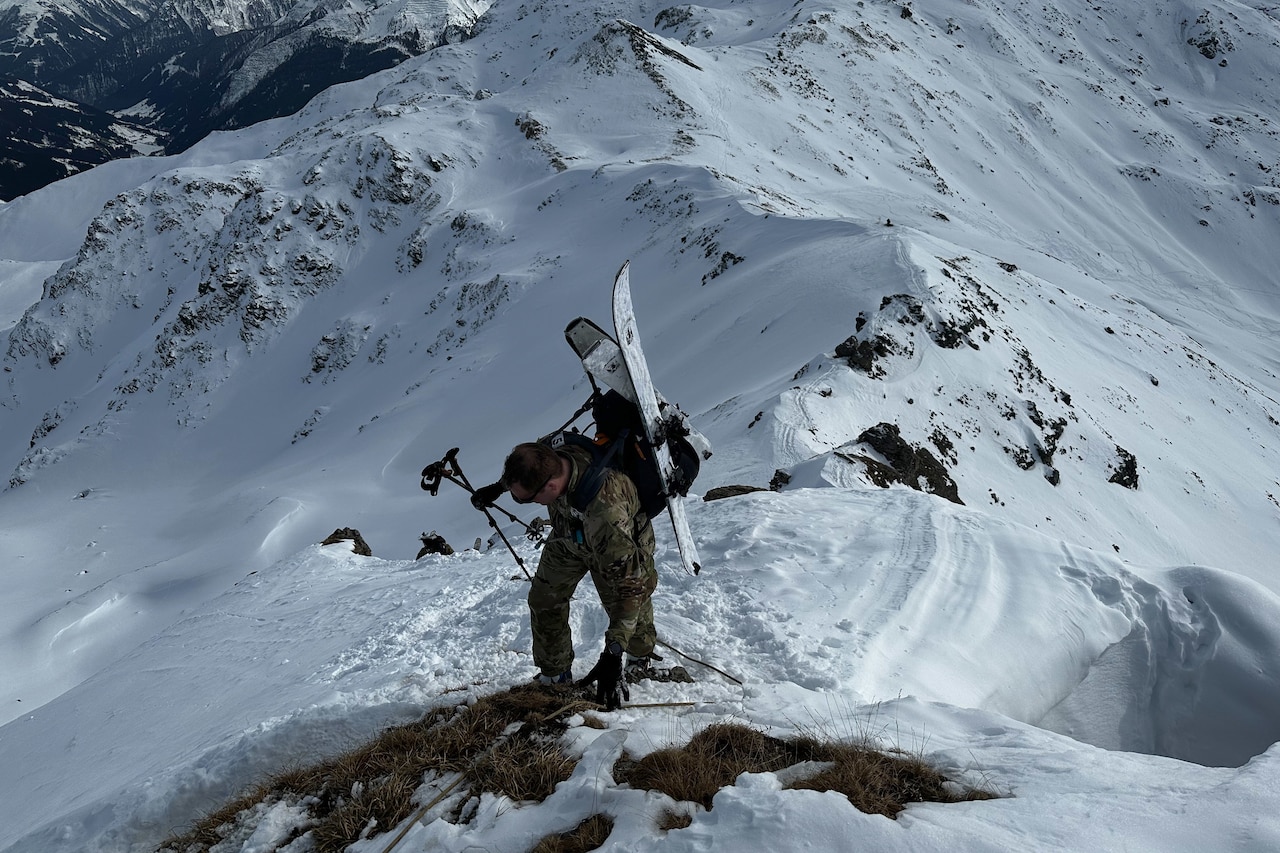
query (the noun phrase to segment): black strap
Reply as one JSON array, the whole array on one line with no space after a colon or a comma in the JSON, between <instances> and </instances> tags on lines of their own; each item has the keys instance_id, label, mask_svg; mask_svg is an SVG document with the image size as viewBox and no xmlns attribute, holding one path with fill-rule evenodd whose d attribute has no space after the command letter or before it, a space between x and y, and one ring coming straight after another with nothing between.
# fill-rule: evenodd
<instances>
[{"instance_id":1,"label":"black strap","mask_svg":"<svg viewBox=\"0 0 1280 853\"><path fill-rule=\"evenodd\" d=\"M621 453L630 434L628 430L624 430L603 447L583 437L592 447L592 464L580 475L579 482L570 502L572 507L579 512L585 512L586 507L596 496L607 478L610 468L616 467L613 460Z\"/></svg>"}]
</instances>

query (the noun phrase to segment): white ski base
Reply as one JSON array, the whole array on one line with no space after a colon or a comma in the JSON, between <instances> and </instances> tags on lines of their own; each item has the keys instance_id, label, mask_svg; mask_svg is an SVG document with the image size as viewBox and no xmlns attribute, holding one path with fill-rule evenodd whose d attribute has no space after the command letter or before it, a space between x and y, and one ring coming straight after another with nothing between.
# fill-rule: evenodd
<instances>
[{"instance_id":1,"label":"white ski base","mask_svg":"<svg viewBox=\"0 0 1280 853\"><path fill-rule=\"evenodd\" d=\"M648 439L657 456L659 471L668 492L674 467L665 438L658 398L640 343L629 286L629 260L620 269L615 279L613 294L613 313L617 342L623 357ZM682 563L686 571L695 575L701 571L700 560L689 524L681 496L668 494L666 502Z\"/></svg>"}]
</instances>

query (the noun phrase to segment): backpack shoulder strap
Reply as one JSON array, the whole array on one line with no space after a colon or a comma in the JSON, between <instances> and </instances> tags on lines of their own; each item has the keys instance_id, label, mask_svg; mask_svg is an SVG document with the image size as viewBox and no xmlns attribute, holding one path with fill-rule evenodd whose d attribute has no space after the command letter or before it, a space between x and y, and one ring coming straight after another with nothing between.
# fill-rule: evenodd
<instances>
[{"instance_id":1,"label":"backpack shoulder strap","mask_svg":"<svg viewBox=\"0 0 1280 853\"><path fill-rule=\"evenodd\" d=\"M569 500L570 506L576 513L581 514L596 496L607 478L610 469L617 468L621 462L621 450L628 435L626 431L602 443L595 441L580 433L565 431L561 431L550 436L550 445L556 449L567 446L586 449L591 457L591 464L581 472L577 486Z\"/></svg>"}]
</instances>

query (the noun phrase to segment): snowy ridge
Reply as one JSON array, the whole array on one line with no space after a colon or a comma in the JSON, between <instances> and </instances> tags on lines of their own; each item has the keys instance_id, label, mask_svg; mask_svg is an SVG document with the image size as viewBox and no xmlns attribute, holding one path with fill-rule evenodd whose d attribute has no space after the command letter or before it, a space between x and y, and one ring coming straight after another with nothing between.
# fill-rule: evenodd
<instances>
[{"instance_id":1,"label":"snowy ridge","mask_svg":"<svg viewBox=\"0 0 1280 853\"><path fill-rule=\"evenodd\" d=\"M447 689L508 686L529 676L522 594L501 551L413 561L419 530L437 529L457 548L490 533L459 492L426 497L417 472L454 446L474 483L494 477L508 447L559 425L589 391L559 332L571 316L606 317L610 276L626 257L655 382L717 447L695 487L777 484L779 491L688 507L705 568L696 582L677 575L672 543L660 540L659 630L676 645L744 676L745 693L707 678L688 717L620 714L597 741L580 731L586 766L545 811L488 802L481 824L413 829L415 847L522 849L526 835L598 801L633 817L650 808L597 773L619 749L646 750L729 714L784 732L820 720L890 719L944 766L990 777L1017 797L959 808L920 806L889 826L761 777L742 781L681 835L628 819L612 849L733 849L807 825L816 849L840 849L852 825L881 849L1056 848L1265 849L1276 845L1275 800L1280 387L1277 94L1279 23L1263 5L1053 10L1029 3L862 4L715 3L699 7L616 1L603 4L495 4L473 38L321 94L297 115L210 137L181 156L110 163L0 207L1 448L0 537L9 603L0 625L0 757L0 850L136 850L318 738L323 753L453 697ZM915 471L884 488L896 436L964 506ZM365 560L314 545L337 527L358 527L379 557ZM586 592L574 611L580 660L593 657L601 625Z\"/></svg>"}]
</instances>

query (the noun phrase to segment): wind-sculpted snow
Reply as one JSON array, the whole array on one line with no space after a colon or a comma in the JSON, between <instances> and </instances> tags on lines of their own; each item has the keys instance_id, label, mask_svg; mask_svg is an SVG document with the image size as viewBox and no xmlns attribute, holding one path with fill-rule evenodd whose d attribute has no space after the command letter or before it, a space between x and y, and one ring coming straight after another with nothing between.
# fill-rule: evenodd
<instances>
[{"instance_id":1,"label":"wind-sculpted snow","mask_svg":"<svg viewBox=\"0 0 1280 853\"><path fill-rule=\"evenodd\" d=\"M1063 831L1070 819L1039 799L1053 796L1055 774L1121 779L1151 799L1142 810L1100 794L1090 823L1099 832L1150 832L1143 815L1173 814L1219 783L1250 792L1277 773L1272 754L1236 774L1190 776L1180 761L1094 754L1033 725L1067 726L1078 740L1131 751L1162 752L1215 764L1241 765L1276 739L1278 673L1252 662L1275 657L1280 599L1220 572L1193 568L1137 573L1113 557L1074 547L907 490L853 493L827 488L689 504L708 569L697 579L677 571L673 542L662 536L657 560L664 570L656 602L662 640L741 679L742 687L688 661L697 684L641 684L642 701L695 701L693 709L660 713L633 708L609 715L607 731L576 730L585 762L554 798L512 823L498 807L463 826L440 822L415 830L420 850L430 837L450 851L534 831L581 809L636 810L644 796L613 789L607 769L622 749L637 757L728 712L781 732L819 728L895 740L956 772L1017 793L974 824L973 808L958 811L954 825L1001 836L1023 820ZM117 663L32 715L0 729L6 759L23 768L24 785L3 804L5 825L19 838L46 820L45 804L77 810L9 851L127 850L153 844L173 826L303 754L318 759L431 707L521 681L531 673L524 584L504 549L403 562L357 557L343 544L308 549L248 576ZM726 791L672 844L724 844L736 834L738 805L757 816L818 807L807 792L781 792L767 777ZM930 825L953 826L949 811L912 807L898 830L911 850L933 843ZM583 599L572 610L579 667L593 659L604 616ZM55 735L72 714L94 735L63 744ZM622 835L644 844L651 824L637 819ZM145 739L166 747L121 752L116 745ZM830 803L843 818L866 821L846 805ZM136 706L138 695L182 698Z\"/></svg>"},{"instance_id":2,"label":"wind-sculpted snow","mask_svg":"<svg viewBox=\"0 0 1280 853\"><path fill-rule=\"evenodd\" d=\"M960 706L991 710L1033 724L1041 724L1108 748L1164 754L1210 764L1240 764L1280 737L1272 722L1280 706L1271 690L1275 670L1245 674L1256 654L1269 659L1273 646L1260 622L1280 607L1277 596L1227 573L1192 569L1138 575L1118 560L983 520L981 515L903 490L849 497L834 514L822 508L830 491L807 489L787 501L747 496L741 502L758 501L759 522L737 529L709 505L698 520L728 534L709 550L730 573L718 585L724 613L737 612L726 649L747 658L767 652L775 668L761 671L766 680L789 680L809 689L839 691L852 683L866 699L891 698L899 693ZM689 631L709 617L697 588L677 602L675 612L690 619L676 632ZM720 631L716 616L703 643Z\"/></svg>"},{"instance_id":3,"label":"wind-sculpted snow","mask_svg":"<svg viewBox=\"0 0 1280 853\"><path fill-rule=\"evenodd\" d=\"M1229 573L1196 567L1171 570L1154 577L1154 585L1126 572L1102 573L1064 565L1063 576L1087 586L1101 602L1127 617L1132 628L1090 663L1086 678L1041 723L1068 734L1090 730L1089 741L1108 748L1165 754L1208 764L1241 765L1278 737L1271 722L1280 708L1273 692L1256 693L1256 688L1270 680L1273 666L1258 666L1259 661L1272 660L1277 650L1262 623L1277 604L1275 595Z\"/></svg>"}]
</instances>

